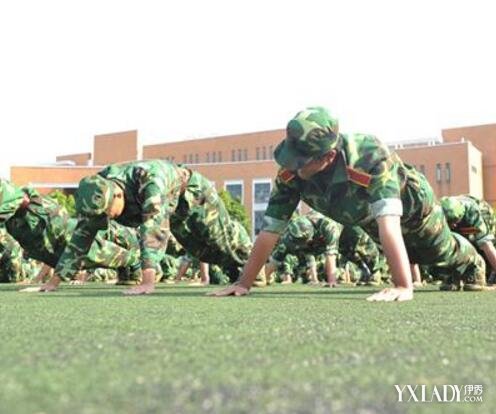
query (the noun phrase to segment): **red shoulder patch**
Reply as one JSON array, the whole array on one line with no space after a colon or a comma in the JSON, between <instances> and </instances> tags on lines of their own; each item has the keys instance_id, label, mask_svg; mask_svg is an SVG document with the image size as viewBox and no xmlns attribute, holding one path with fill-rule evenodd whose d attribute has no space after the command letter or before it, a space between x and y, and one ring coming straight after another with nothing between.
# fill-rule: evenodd
<instances>
[{"instance_id":1,"label":"red shoulder patch","mask_svg":"<svg viewBox=\"0 0 496 414\"><path fill-rule=\"evenodd\" d=\"M459 227L461 228L457 228L456 231L463 235L477 234L479 231L477 228L473 227Z\"/></svg>"},{"instance_id":2,"label":"red shoulder patch","mask_svg":"<svg viewBox=\"0 0 496 414\"><path fill-rule=\"evenodd\" d=\"M278 176L284 183L288 183L290 181L295 178L296 175L291 171L286 169L281 169L278 174Z\"/></svg>"},{"instance_id":3,"label":"red shoulder patch","mask_svg":"<svg viewBox=\"0 0 496 414\"><path fill-rule=\"evenodd\" d=\"M370 184L371 179L371 175L366 173L361 172L350 167L347 167L346 170L347 170L348 178L351 181L359 185L367 188Z\"/></svg>"}]
</instances>

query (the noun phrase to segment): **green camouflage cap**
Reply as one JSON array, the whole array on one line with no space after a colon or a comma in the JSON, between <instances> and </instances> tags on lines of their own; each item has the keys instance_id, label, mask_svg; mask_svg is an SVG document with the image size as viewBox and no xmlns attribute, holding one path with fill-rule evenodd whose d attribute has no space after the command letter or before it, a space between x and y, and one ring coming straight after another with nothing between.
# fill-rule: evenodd
<instances>
[{"instance_id":1,"label":"green camouflage cap","mask_svg":"<svg viewBox=\"0 0 496 414\"><path fill-rule=\"evenodd\" d=\"M85 177L80 181L78 189L75 194L75 206L78 214L95 216L103 214L109 207L114 194L113 186L111 181L104 178L99 175L92 175L94 176Z\"/></svg>"},{"instance_id":2,"label":"green camouflage cap","mask_svg":"<svg viewBox=\"0 0 496 414\"><path fill-rule=\"evenodd\" d=\"M441 205L446 218L449 224L452 225L458 223L463 217L465 210L462 202L454 197L441 197Z\"/></svg>"},{"instance_id":3,"label":"green camouflage cap","mask_svg":"<svg viewBox=\"0 0 496 414\"><path fill-rule=\"evenodd\" d=\"M312 239L314 235L314 228L312 222L308 218L304 217L298 217L298 218L289 223L288 229L288 233L292 240L297 241L302 241Z\"/></svg>"},{"instance_id":4,"label":"green camouflage cap","mask_svg":"<svg viewBox=\"0 0 496 414\"><path fill-rule=\"evenodd\" d=\"M320 157L336 147L338 142L339 130L338 120L330 115L326 108L320 107L310 107L302 111L298 112L294 118L290 120L287 126L286 131L287 136L276 148L274 154L276 162L283 167L293 171L298 170L311 160Z\"/></svg>"}]
</instances>

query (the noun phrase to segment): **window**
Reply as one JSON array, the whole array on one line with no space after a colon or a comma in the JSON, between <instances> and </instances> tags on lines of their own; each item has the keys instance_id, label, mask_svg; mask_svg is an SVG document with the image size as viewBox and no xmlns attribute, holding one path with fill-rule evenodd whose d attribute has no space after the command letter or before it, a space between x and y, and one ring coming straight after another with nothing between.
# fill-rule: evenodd
<instances>
[{"instance_id":1,"label":"window","mask_svg":"<svg viewBox=\"0 0 496 414\"><path fill-rule=\"evenodd\" d=\"M270 197L271 187L271 183L269 182L259 182L254 184L254 201L257 205L258 204L268 203Z\"/></svg>"},{"instance_id":2,"label":"window","mask_svg":"<svg viewBox=\"0 0 496 414\"><path fill-rule=\"evenodd\" d=\"M206 163L209 163L210 161L210 154L208 151L206 154Z\"/></svg>"},{"instance_id":3,"label":"window","mask_svg":"<svg viewBox=\"0 0 496 414\"><path fill-rule=\"evenodd\" d=\"M258 147L256 147L256 160L259 160L260 158L260 148Z\"/></svg>"},{"instance_id":4,"label":"window","mask_svg":"<svg viewBox=\"0 0 496 414\"><path fill-rule=\"evenodd\" d=\"M193 154L189 154L189 164L192 164L193 162Z\"/></svg>"},{"instance_id":5,"label":"window","mask_svg":"<svg viewBox=\"0 0 496 414\"><path fill-rule=\"evenodd\" d=\"M248 150L246 149L245 148L243 152L244 156L244 161L247 161L248 157Z\"/></svg>"},{"instance_id":6,"label":"window","mask_svg":"<svg viewBox=\"0 0 496 414\"><path fill-rule=\"evenodd\" d=\"M214 164L217 160L217 154L214 150L214 152L212 152L212 161Z\"/></svg>"},{"instance_id":7,"label":"window","mask_svg":"<svg viewBox=\"0 0 496 414\"><path fill-rule=\"evenodd\" d=\"M199 162L199 154L195 154L195 163L198 164Z\"/></svg>"},{"instance_id":8,"label":"window","mask_svg":"<svg viewBox=\"0 0 496 414\"><path fill-rule=\"evenodd\" d=\"M263 220L270 196L271 189L272 183L270 179L258 179L253 181L253 203L252 208L253 214L252 218L253 230L253 236L256 236L260 231L263 224Z\"/></svg>"},{"instance_id":9,"label":"window","mask_svg":"<svg viewBox=\"0 0 496 414\"><path fill-rule=\"evenodd\" d=\"M439 164L436 164L436 180L439 184L441 182L442 176L441 178L442 172L441 164L437 163Z\"/></svg>"},{"instance_id":10,"label":"window","mask_svg":"<svg viewBox=\"0 0 496 414\"><path fill-rule=\"evenodd\" d=\"M425 174L425 166L421 164L420 167L420 171L424 176Z\"/></svg>"},{"instance_id":11,"label":"window","mask_svg":"<svg viewBox=\"0 0 496 414\"><path fill-rule=\"evenodd\" d=\"M220 151L218 151L218 158L217 156L218 162L222 162L222 152Z\"/></svg>"},{"instance_id":12,"label":"window","mask_svg":"<svg viewBox=\"0 0 496 414\"><path fill-rule=\"evenodd\" d=\"M270 145L269 148L269 159L273 159L273 145Z\"/></svg>"},{"instance_id":13,"label":"window","mask_svg":"<svg viewBox=\"0 0 496 414\"><path fill-rule=\"evenodd\" d=\"M264 146L262 149L262 159L265 160L267 159L266 147Z\"/></svg>"},{"instance_id":14,"label":"window","mask_svg":"<svg viewBox=\"0 0 496 414\"><path fill-rule=\"evenodd\" d=\"M451 172L450 163L446 163L445 166L445 178L447 183L450 183L451 179Z\"/></svg>"},{"instance_id":15,"label":"window","mask_svg":"<svg viewBox=\"0 0 496 414\"><path fill-rule=\"evenodd\" d=\"M239 202L243 203L243 181L241 180L236 180L232 181L226 181L225 184L225 190L230 193L230 194L233 198L238 200Z\"/></svg>"},{"instance_id":16,"label":"window","mask_svg":"<svg viewBox=\"0 0 496 414\"><path fill-rule=\"evenodd\" d=\"M240 149L238 149L238 161L242 161L242 150Z\"/></svg>"},{"instance_id":17,"label":"window","mask_svg":"<svg viewBox=\"0 0 496 414\"><path fill-rule=\"evenodd\" d=\"M235 158L236 152L233 148L233 150L231 150L231 160L233 163L236 159Z\"/></svg>"},{"instance_id":18,"label":"window","mask_svg":"<svg viewBox=\"0 0 496 414\"><path fill-rule=\"evenodd\" d=\"M183 163L186 163L187 161L187 156L185 153L183 156Z\"/></svg>"}]
</instances>

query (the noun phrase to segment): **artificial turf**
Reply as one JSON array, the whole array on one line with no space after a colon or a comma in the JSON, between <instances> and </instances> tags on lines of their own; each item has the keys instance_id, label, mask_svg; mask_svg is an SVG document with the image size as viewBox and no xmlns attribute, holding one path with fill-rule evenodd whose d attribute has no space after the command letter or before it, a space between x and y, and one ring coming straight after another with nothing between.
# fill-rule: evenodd
<instances>
[{"instance_id":1,"label":"artificial turf","mask_svg":"<svg viewBox=\"0 0 496 414\"><path fill-rule=\"evenodd\" d=\"M250 297L218 299L203 296L210 288L180 286L161 286L150 296L126 297L121 294L122 288L95 283L82 286L62 286L55 294L17 293L18 286L0 285L0 413L305 413L466 412L496 412L495 326L496 292L438 292L434 286L417 292L414 301L402 303L368 303L363 299L374 290L370 288L348 288L328 289L295 285L255 289ZM483 403L399 403L394 384L461 385L483 385Z\"/></svg>"}]
</instances>

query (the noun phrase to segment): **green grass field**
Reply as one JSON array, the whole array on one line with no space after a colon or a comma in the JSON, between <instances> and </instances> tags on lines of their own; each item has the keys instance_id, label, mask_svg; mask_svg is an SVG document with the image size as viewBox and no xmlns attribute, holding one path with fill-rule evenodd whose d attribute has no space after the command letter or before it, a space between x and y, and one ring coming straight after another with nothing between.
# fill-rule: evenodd
<instances>
[{"instance_id":1,"label":"green grass field","mask_svg":"<svg viewBox=\"0 0 496 414\"><path fill-rule=\"evenodd\" d=\"M203 296L210 289L184 286L160 286L155 294L145 297L126 297L121 295L122 287L90 284L83 286L62 286L58 292L49 294L17 293L18 286L4 285L0 287L0 413L311 413L346 412L363 414L393 412L496 412L495 325L496 293L440 293L432 287L418 292L414 301L400 304L368 303L363 299L373 291L369 288L343 288L331 290L298 285L255 289L250 297L217 299ZM394 384L483 384L483 403L430 404L399 403Z\"/></svg>"}]
</instances>

